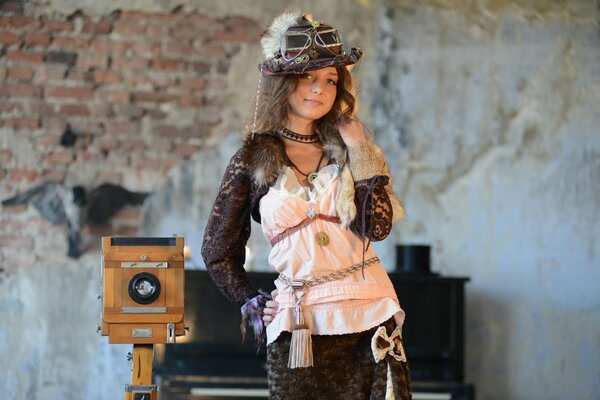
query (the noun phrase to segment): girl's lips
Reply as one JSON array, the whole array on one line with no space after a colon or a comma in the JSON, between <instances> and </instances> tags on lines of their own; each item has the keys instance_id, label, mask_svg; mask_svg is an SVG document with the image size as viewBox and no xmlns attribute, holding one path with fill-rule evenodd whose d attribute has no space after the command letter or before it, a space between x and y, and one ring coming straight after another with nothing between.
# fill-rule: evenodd
<instances>
[{"instance_id":1,"label":"girl's lips","mask_svg":"<svg viewBox=\"0 0 600 400\"><path fill-rule=\"evenodd\" d=\"M320 101L311 99L304 99L304 101L312 105L318 106L316 105L321 105L324 104Z\"/></svg>"}]
</instances>

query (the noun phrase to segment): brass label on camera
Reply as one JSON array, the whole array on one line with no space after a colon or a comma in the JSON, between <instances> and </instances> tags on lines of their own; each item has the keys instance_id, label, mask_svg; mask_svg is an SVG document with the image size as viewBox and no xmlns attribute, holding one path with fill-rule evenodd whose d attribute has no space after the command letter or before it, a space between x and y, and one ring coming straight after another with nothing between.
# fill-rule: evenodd
<instances>
[{"instance_id":1,"label":"brass label on camera","mask_svg":"<svg viewBox=\"0 0 600 400\"><path fill-rule=\"evenodd\" d=\"M133 328L132 331L132 337L137 338L152 338L152 328Z\"/></svg>"}]
</instances>

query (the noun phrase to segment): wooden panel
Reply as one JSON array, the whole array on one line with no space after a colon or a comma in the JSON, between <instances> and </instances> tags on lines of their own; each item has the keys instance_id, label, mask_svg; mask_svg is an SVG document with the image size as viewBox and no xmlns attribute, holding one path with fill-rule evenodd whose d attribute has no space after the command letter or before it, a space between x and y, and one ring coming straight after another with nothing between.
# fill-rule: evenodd
<instances>
[{"instance_id":1,"label":"wooden panel","mask_svg":"<svg viewBox=\"0 0 600 400\"><path fill-rule=\"evenodd\" d=\"M178 269L169 272L171 273L166 276L165 282L166 305L169 307L184 307L184 277L185 273L184 269Z\"/></svg>"}]
</instances>

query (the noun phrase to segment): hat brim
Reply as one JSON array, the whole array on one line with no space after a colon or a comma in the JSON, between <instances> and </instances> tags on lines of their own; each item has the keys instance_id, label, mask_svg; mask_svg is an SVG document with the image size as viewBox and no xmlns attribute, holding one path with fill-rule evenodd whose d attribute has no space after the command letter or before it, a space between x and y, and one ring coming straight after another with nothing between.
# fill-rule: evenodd
<instances>
[{"instance_id":1,"label":"hat brim","mask_svg":"<svg viewBox=\"0 0 600 400\"><path fill-rule=\"evenodd\" d=\"M316 59L312 59L304 63L296 63L292 62L286 63L282 63L280 58L273 58L275 59L265 61L259 65L259 70L261 70L264 75L288 75L301 74L308 71L312 71L328 67L342 67L355 64L362 58L364 52L359 48L353 48L349 51L343 51L338 55L334 57L321 57Z\"/></svg>"}]
</instances>

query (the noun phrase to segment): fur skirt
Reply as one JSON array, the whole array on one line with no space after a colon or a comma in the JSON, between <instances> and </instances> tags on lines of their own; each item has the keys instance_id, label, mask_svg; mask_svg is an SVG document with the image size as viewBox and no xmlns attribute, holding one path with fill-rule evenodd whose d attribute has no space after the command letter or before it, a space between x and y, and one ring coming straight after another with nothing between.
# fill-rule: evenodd
<instances>
[{"instance_id":1,"label":"fur skirt","mask_svg":"<svg viewBox=\"0 0 600 400\"><path fill-rule=\"evenodd\" d=\"M310 368L299 368L291 369L287 367L291 333L283 332L278 339L267 347L267 364L270 399L277 400L283 399L288 400L322 399L383 400L386 396L388 362L390 363L393 387L396 400L411 400L409 371L407 363L397 361L388 355L382 362L376 363L371 350L371 340L377 327L367 331L343 335L312 335L314 366ZM392 317L383 324L386 328L387 333L391 334L396 324Z\"/></svg>"}]
</instances>

